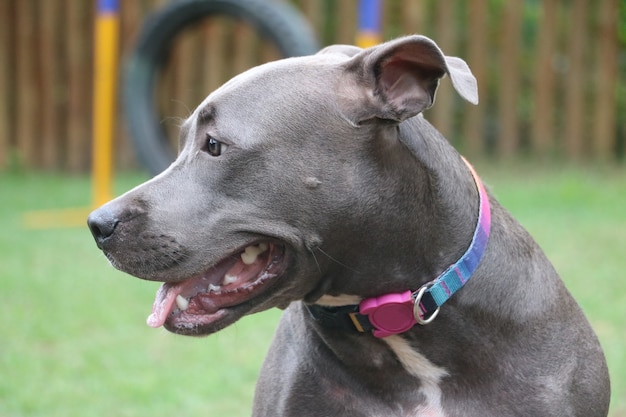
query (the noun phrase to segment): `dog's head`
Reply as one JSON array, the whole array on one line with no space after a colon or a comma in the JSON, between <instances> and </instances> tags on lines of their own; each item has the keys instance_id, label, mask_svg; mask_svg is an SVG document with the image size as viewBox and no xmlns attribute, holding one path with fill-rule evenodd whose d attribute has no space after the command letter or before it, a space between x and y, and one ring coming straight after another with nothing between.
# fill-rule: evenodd
<instances>
[{"instance_id":1,"label":"dog's head","mask_svg":"<svg viewBox=\"0 0 626 417\"><path fill-rule=\"evenodd\" d=\"M165 172L94 211L87 220L98 245L115 267L143 279L165 282L157 294L149 324L183 334L209 334L227 326L244 315L277 306L281 308L298 299L314 300L327 293L365 294L376 289L362 285L363 275L380 273L376 260L383 255L399 268L403 244L403 233L427 235L427 228L401 220L408 215L419 215L427 203L428 183L419 180L420 164L399 138L399 125L432 105L439 79L448 73L456 89L466 100L477 102L476 81L461 59L445 57L431 40L415 35L365 50L344 46L330 47L313 56L287 59L256 67L236 77L211 94L181 126L179 157ZM397 198L408 195L418 198Z\"/></svg>"}]
</instances>

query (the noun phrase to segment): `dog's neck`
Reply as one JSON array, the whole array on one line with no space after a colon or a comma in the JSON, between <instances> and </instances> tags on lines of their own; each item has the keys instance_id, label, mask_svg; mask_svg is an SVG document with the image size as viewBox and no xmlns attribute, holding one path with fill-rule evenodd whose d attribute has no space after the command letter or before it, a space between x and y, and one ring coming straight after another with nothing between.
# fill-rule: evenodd
<instances>
[{"instance_id":1,"label":"dog's neck","mask_svg":"<svg viewBox=\"0 0 626 417\"><path fill-rule=\"evenodd\" d=\"M376 140L370 140L372 151L379 158L369 180L354 185L363 194L349 210L333 213L334 228L319 240L323 243L311 249L321 274L314 288L303 298L306 303L315 303L320 297L348 294L366 298L392 292L401 292L408 288L415 289L430 281L463 255L474 233L476 215L479 206L476 186L466 165L450 145L423 117L419 116L392 127L375 127L379 132L368 132L361 135L376 135ZM375 147L385 146L384 152Z\"/></svg>"},{"instance_id":2,"label":"dog's neck","mask_svg":"<svg viewBox=\"0 0 626 417\"><path fill-rule=\"evenodd\" d=\"M475 228L471 243L463 255L436 278L414 291L410 289L400 293L391 293L365 299L356 304L326 306L324 298L317 303L307 306L309 312L314 319L323 326L339 329L357 331L362 333L371 331L376 337L385 337L406 332L416 324L427 325L435 319L442 305L469 281L479 264L485 251L489 237L491 225L491 216L489 198L482 182L470 163L463 158L472 175L479 195L479 209Z\"/></svg>"}]
</instances>

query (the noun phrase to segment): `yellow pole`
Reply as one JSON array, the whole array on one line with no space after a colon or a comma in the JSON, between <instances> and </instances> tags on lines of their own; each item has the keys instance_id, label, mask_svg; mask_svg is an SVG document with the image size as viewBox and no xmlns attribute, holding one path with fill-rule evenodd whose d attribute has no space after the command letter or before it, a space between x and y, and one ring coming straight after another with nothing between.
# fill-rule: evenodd
<instances>
[{"instance_id":1,"label":"yellow pole","mask_svg":"<svg viewBox=\"0 0 626 417\"><path fill-rule=\"evenodd\" d=\"M112 199L113 134L115 123L115 103L117 84L117 67L119 24L119 5L117 0L99 0L95 32L95 51L93 97L93 138L92 171L92 203L95 208Z\"/></svg>"},{"instance_id":2,"label":"yellow pole","mask_svg":"<svg viewBox=\"0 0 626 417\"><path fill-rule=\"evenodd\" d=\"M87 216L92 209L105 203L112 198L113 136L115 121L115 103L117 87L117 68L119 23L119 5L118 0L98 0L97 15L95 25L95 50L93 96L93 117L92 190L92 202L90 207L53 210L32 211L23 214L23 225L29 229L45 229L49 228L85 226Z\"/></svg>"}]
</instances>

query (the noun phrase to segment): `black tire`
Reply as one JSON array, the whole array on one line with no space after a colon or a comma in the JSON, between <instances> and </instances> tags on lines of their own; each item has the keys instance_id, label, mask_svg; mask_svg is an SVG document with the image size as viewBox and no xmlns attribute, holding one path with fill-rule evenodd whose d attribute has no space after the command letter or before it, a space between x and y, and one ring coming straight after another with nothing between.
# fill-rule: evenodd
<instances>
[{"instance_id":1,"label":"black tire","mask_svg":"<svg viewBox=\"0 0 626 417\"><path fill-rule=\"evenodd\" d=\"M178 33L203 18L213 15L228 16L246 21L254 27L257 33L271 41L284 57L309 55L315 53L319 48L317 41L309 25L301 15L289 4L264 0L175 0L148 17L142 27L135 47L130 56L125 70L123 84L123 100L132 142L139 161L153 176L166 169L175 158L175 153L160 123L155 97L157 75L168 57L172 42Z\"/></svg>"}]
</instances>

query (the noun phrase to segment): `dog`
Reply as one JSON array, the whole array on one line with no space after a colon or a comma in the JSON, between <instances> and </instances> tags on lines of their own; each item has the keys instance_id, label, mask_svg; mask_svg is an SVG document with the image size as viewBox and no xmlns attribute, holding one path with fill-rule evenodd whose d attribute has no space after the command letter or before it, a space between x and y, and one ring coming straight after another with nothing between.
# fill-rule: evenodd
<instances>
[{"instance_id":1,"label":"dog","mask_svg":"<svg viewBox=\"0 0 626 417\"><path fill-rule=\"evenodd\" d=\"M588 321L537 244L491 195L469 163L424 119L422 112L433 105L439 82L446 74L457 92L470 103L478 103L477 83L464 60L445 56L431 39L414 34L366 49L343 45L329 46L315 55L274 61L241 73L208 96L181 126L179 156L166 171L90 213L88 224L98 245L114 267L144 280L163 281L147 323L183 335L209 335L247 315L276 307L284 311L257 383L252 416L420 416L443 417L472 416L607 416L610 393L608 373L603 351Z\"/></svg>"}]
</instances>

